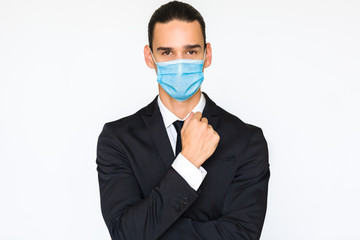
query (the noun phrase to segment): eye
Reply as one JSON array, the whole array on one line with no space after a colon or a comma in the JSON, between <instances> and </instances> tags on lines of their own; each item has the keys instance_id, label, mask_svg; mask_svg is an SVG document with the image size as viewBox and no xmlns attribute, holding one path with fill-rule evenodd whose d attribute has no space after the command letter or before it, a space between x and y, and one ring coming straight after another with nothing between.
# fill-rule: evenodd
<instances>
[{"instance_id":1,"label":"eye","mask_svg":"<svg viewBox=\"0 0 360 240\"><path fill-rule=\"evenodd\" d=\"M195 52L197 51L192 50L188 51L189 56L190 55L193 55L197 53Z\"/></svg>"},{"instance_id":2,"label":"eye","mask_svg":"<svg viewBox=\"0 0 360 240\"><path fill-rule=\"evenodd\" d=\"M170 55L172 53L169 51L165 51L161 54L164 55Z\"/></svg>"}]
</instances>

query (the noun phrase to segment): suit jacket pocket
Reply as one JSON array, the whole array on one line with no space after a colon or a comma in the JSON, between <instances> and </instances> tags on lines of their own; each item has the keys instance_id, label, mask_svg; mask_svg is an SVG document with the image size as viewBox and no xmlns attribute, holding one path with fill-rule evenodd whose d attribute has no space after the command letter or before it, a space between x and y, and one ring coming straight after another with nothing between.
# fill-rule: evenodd
<instances>
[{"instance_id":1,"label":"suit jacket pocket","mask_svg":"<svg viewBox=\"0 0 360 240\"><path fill-rule=\"evenodd\" d=\"M203 166L224 161L233 161L235 158L235 156L213 156L215 155L212 156L204 162Z\"/></svg>"}]
</instances>

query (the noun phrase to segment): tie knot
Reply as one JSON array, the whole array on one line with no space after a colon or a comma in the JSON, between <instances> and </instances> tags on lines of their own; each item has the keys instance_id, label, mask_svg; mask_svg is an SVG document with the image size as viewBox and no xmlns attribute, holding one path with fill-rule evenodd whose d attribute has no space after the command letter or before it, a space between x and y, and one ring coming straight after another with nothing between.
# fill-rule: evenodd
<instances>
[{"instance_id":1,"label":"tie knot","mask_svg":"<svg viewBox=\"0 0 360 240\"><path fill-rule=\"evenodd\" d=\"M178 134L180 134L182 128L184 123L184 121L182 121L178 120L173 123L173 124Z\"/></svg>"}]
</instances>

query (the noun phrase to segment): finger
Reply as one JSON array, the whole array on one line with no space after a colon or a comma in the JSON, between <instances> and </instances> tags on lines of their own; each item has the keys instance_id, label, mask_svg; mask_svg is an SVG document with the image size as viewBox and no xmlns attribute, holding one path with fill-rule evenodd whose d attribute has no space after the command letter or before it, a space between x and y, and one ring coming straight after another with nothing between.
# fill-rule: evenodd
<instances>
[{"instance_id":1,"label":"finger","mask_svg":"<svg viewBox=\"0 0 360 240\"><path fill-rule=\"evenodd\" d=\"M220 140L220 137L218 133L214 130L214 134L216 137L217 142L221 141Z\"/></svg>"},{"instance_id":2,"label":"finger","mask_svg":"<svg viewBox=\"0 0 360 240\"><path fill-rule=\"evenodd\" d=\"M206 117L202 117L200 121L205 123L208 124L208 119Z\"/></svg>"},{"instance_id":3,"label":"finger","mask_svg":"<svg viewBox=\"0 0 360 240\"><path fill-rule=\"evenodd\" d=\"M182 129L185 129L189 123L192 118L193 118L194 114L192 111L189 116L185 119Z\"/></svg>"},{"instance_id":4,"label":"finger","mask_svg":"<svg viewBox=\"0 0 360 240\"><path fill-rule=\"evenodd\" d=\"M193 118L198 120L199 122L202 116L201 112L196 112L193 117Z\"/></svg>"}]
</instances>

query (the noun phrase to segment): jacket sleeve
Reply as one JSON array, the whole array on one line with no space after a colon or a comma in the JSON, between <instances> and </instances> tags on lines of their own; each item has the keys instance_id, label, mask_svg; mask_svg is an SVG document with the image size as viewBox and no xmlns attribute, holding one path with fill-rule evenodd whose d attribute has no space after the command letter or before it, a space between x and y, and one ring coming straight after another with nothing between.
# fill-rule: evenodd
<instances>
[{"instance_id":1,"label":"jacket sleeve","mask_svg":"<svg viewBox=\"0 0 360 240\"><path fill-rule=\"evenodd\" d=\"M158 185L152 190L148 197L144 198L142 194L126 155L119 142L116 142L114 134L110 127L107 123L99 137L97 151L97 166L100 191L102 213L106 224L109 230L112 240L129 239L157 239L176 222L186 209L194 202L198 195L174 169L170 168L162 178Z\"/></svg>"},{"instance_id":2,"label":"jacket sleeve","mask_svg":"<svg viewBox=\"0 0 360 240\"><path fill-rule=\"evenodd\" d=\"M241 163L238 168L230 186L223 206L222 215L219 219L203 222L195 221L191 219L182 217L163 235L161 239L192 239L215 240L226 239L249 240L255 240L259 239L264 221L267 203L267 199L268 181L270 176L268 160L268 151L266 141L262 133L261 129L254 127L252 136L244 153L240 158ZM178 234L183 232L184 236Z\"/></svg>"}]
</instances>

